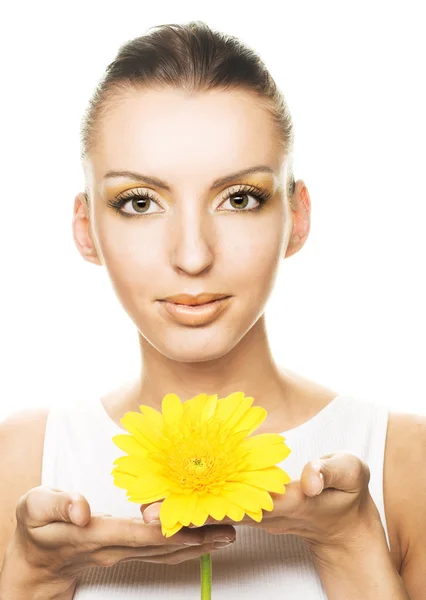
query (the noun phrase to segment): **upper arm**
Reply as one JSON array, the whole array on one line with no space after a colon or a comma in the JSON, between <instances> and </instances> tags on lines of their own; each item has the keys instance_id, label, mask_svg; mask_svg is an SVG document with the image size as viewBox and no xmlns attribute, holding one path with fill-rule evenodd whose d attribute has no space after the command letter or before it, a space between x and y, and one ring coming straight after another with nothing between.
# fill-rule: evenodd
<instances>
[{"instance_id":1,"label":"upper arm","mask_svg":"<svg viewBox=\"0 0 426 600\"><path fill-rule=\"evenodd\" d=\"M398 516L401 545L403 551L400 575L412 600L420 600L424 597L426 586L426 547L425 543L426 527L426 416L411 414L400 414L399 421L398 444L396 448L399 454L398 459L398 466L395 472L395 485L398 490Z\"/></svg>"},{"instance_id":2,"label":"upper arm","mask_svg":"<svg viewBox=\"0 0 426 600\"><path fill-rule=\"evenodd\" d=\"M16 526L16 506L20 497L32 488L41 485L41 473L44 435L48 409L40 409L20 411L9 416L0 424L0 476L1 486L0 493L1 497L0 508L0 570L2 565L6 548L12 536Z\"/></svg>"}]
</instances>

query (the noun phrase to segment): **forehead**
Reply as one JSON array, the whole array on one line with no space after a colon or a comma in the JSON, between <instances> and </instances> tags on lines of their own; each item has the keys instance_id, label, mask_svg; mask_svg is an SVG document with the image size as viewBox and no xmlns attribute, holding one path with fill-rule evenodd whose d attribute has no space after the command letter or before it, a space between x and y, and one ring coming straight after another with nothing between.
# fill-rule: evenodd
<instances>
[{"instance_id":1,"label":"forehead","mask_svg":"<svg viewBox=\"0 0 426 600\"><path fill-rule=\"evenodd\" d=\"M278 171L281 159L277 131L265 107L254 95L241 90L200 92L192 96L173 89L120 92L100 121L94 149L91 155L91 172L98 182L108 170L142 170L175 182L189 177L193 180L219 177L225 173L259 164L267 164Z\"/></svg>"}]
</instances>

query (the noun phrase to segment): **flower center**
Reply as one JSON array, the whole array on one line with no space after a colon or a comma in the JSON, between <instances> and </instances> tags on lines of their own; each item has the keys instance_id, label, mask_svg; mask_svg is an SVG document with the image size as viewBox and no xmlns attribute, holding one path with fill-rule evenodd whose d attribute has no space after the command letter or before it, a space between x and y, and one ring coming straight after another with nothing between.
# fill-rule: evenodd
<instances>
[{"instance_id":1,"label":"flower center","mask_svg":"<svg viewBox=\"0 0 426 600\"><path fill-rule=\"evenodd\" d=\"M204 485L211 480L214 471L212 469L214 462L212 458L196 456L197 457L192 457L185 461L183 471L185 481L191 480L193 484Z\"/></svg>"},{"instance_id":2,"label":"flower center","mask_svg":"<svg viewBox=\"0 0 426 600\"><path fill-rule=\"evenodd\" d=\"M182 426L178 433L174 432L174 437L167 436L168 447L164 454L162 463L174 492L179 493L197 492L201 494L210 493L217 494L226 481L242 468L243 456L237 451L239 440L234 440L228 430L220 430L221 422L209 422L209 428L201 428L199 432L196 428L185 430Z\"/></svg>"}]
</instances>

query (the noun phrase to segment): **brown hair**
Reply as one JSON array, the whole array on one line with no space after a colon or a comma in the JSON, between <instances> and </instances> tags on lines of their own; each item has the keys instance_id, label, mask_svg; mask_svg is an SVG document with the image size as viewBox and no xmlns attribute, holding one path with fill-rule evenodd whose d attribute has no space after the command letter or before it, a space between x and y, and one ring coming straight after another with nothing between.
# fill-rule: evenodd
<instances>
[{"instance_id":1,"label":"brown hair","mask_svg":"<svg viewBox=\"0 0 426 600\"><path fill-rule=\"evenodd\" d=\"M153 27L153 31L129 41L121 46L113 62L108 65L87 106L81 124L81 160L88 156L95 144L100 122L110 108L120 101L119 94L133 88L138 91L142 88L161 89L172 87L181 89L189 96L199 91L220 90L244 90L254 93L267 110L278 132L282 150L289 159L287 193L291 201L295 183L292 170L293 136L293 123L286 101L263 62L253 49L246 46L236 37L212 30L207 24L201 21L192 21L186 24L166 24Z\"/></svg>"}]
</instances>

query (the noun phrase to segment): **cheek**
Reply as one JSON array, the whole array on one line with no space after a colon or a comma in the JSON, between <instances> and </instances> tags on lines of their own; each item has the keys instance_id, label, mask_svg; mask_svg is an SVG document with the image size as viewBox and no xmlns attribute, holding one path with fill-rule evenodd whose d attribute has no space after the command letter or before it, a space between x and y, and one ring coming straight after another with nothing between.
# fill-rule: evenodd
<instances>
[{"instance_id":1,"label":"cheek","mask_svg":"<svg viewBox=\"0 0 426 600\"><path fill-rule=\"evenodd\" d=\"M269 282L273 283L281 259L282 237L276 229L269 228L268 231L258 229L248 236L234 236L232 242L228 243L226 252L227 260L222 261L223 269L228 275L227 282L237 295L239 290L244 292L244 289L269 291Z\"/></svg>"},{"instance_id":2,"label":"cheek","mask_svg":"<svg viewBox=\"0 0 426 600\"><path fill-rule=\"evenodd\" d=\"M147 235L143 235L140 229L132 231L128 228L125 232L121 227L111 228L98 238L105 263L105 267L116 291L127 296L134 294L138 296L143 290L147 290L158 278L158 263L156 258L159 254L161 242L155 236L151 238Z\"/></svg>"}]
</instances>

